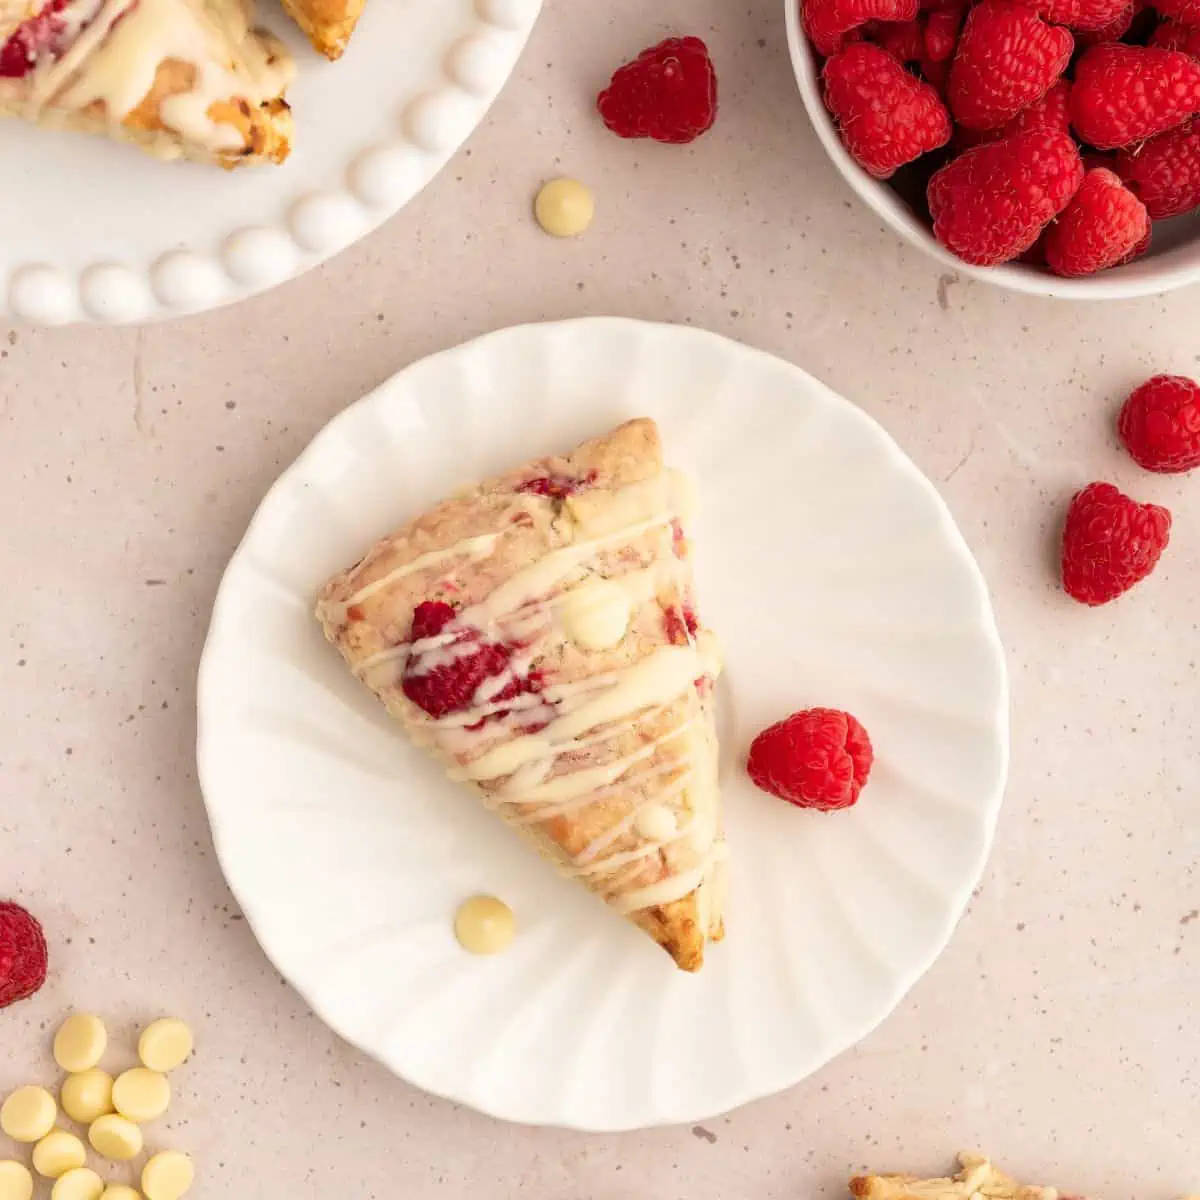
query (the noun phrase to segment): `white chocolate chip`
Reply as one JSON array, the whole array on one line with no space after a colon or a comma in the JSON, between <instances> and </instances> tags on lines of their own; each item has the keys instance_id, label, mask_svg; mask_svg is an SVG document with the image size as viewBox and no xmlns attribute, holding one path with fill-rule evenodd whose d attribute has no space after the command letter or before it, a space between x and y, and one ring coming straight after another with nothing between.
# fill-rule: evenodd
<instances>
[{"instance_id":1,"label":"white chocolate chip","mask_svg":"<svg viewBox=\"0 0 1200 1200\"><path fill-rule=\"evenodd\" d=\"M100 1176L85 1166L68 1171L55 1182L51 1194L51 1200L99 1200L104 1188L104 1183Z\"/></svg>"},{"instance_id":2,"label":"white chocolate chip","mask_svg":"<svg viewBox=\"0 0 1200 1200\"><path fill-rule=\"evenodd\" d=\"M188 1156L178 1151L164 1151L155 1155L146 1163L141 1176L142 1189L148 1200L179 1200L191 1187L194 1177L193 1164Z\"/></svg>"},{"instance_id":3,"label":"white chocolate chip","mask_svg":"<svg viewBox=\"0 0 1200 1200\"><path fill-rule=\"evenodd\" d=\"M644 838L652 842L665 842L674 836L677 831L677 822L673 812L664 805L648 804L638 810L634 823L636 831Z\"/></svg>"},{"instance_id":4,"label":"white chocolate chip","mask_svg":"<svg viewBox=\"0 0 1200 1200\"><path fill-rule=\"evenodd\" d=\"M595 209L594 197L588 188L578 181L566 177L548 181L539 191L535 200L535 215L541 228L550 235L562 238L578 236L587 230L593 220Z\"/></svg>"},{"instance_id":5,"label":"white chocolate chip","mask_svg":"<svg viewBox=\"0 0 1200 1200\"><path fill-rule=\"evenodd\" d=\"M87 1071L98 1064L107 1046L107 1031L102 1021L92 1014L76 1013L67 1018L56 1034L53 1045L54 1060L66 1071L76 1073Z\"/></svg>"},{"instance_id":6,"label":"white chocolate chip","mask_svg":"<svg viewBox=\"0 0 1200 1200\"><path fill-rule=\"evenodd\" d=\"M475 896L463 903L458 910L455 920L455 933L461 945L471 953L488 955L501 952L511 943L515 934L515 920L511 909L499 899L489 896Z\"/></svg>"},{"instance_id":7,"label":"white chocolate chip","mask_svg":"<svg viewBox=\"0 0 1200 1200\"><path fill-rule=\"evenodd\" d=\"M629 595L619 584L607 579L597 579L572 589L563 599L560 612L563 629L569 639L582 649L589 650L607 649L617 645L625 637L632 615L632 605Z\"/></svg>"},{"instance_id":8,"label":"white chocolate chip","mask_svg":"<svg viewBox=\"0 0 1200 1200\"><path fill-rule=\"evenodd\" d=\"M33 1167L41 1176L55 1180L70 1170L86 1165L86 1148L78 1137L66 1130L54 1129L35 1144L32 1154Z\"/></svg>"},{"instance_id":9,"label":"white chocolate chip","mask_svg":"<svg viewBox=\"0 0 1200 1200\"><path fill-rule=\"evenodd\" d=\"M0 1200L32 1200L34 1182L31 1173L22 1163L12 1160L2 1160L0 1164Z\"/></svg>"},{"instance_id":10,"label":"white chocolate chip","mask_svg":"<svg viewBox=\"0 0 1200 1200\"><path fill-rule=\"evenodd\" d=\"M142 1123L156 1119L166 1112L170 1101L170 1087L166 1077L160 1073L144 1068L134 1068L121 1073L114 1082L112 1098L115 1109L123 1116L136 1123Z\"/></svg>"},{"instance_id":11,"label":"white chocolate chip","mask_svg":"<svg viewBox=\"0 0 1200 1200\"><path fill-rule=\"evenodd\" d=\"M16 1089L0 1107L0 1129L16 1142L31 1143L39 1141L53 1129L57 1114L57 1106L53 1097L46 1089L38 1086L28 1086Z\"/></svg>"},{"instance_id":12,"label":"white chocolate chip","mask_svg":"<svg viewBox=\"0 0 1200 1200\"><path fill-rule=\"evenodd\" d=\"M176 1018L161 1018L151 1023L141 1034L138 1045L139 1058L145 1067L158 1072L168 1072L180 1066L193 1051L193 1033L186 1023Z\"/></svg>"},{"instance_id":13,"label":"white chocolate chip","mask_svg":"<svg viewBox=\"0 0 1200 1200\"><path fill-rule=\"evenodd\" d=\"M115 1161L126 1161L140 1154L144 1145L143 1135L139 1126L121 1115L110 1114L100 1117L90 1126L88 1136L92 1147L104 1158Z\"/></svg>"},{"instance_id":14,"label":"white chocolate chip","mask_svg":"<svg viewBox=\"0 0 1200 1200\"><path fill-rule=\"evenodd\" d=\"M61 1107L68 1117L83 1125L89 1125L98 1118L113 1111L112 1099L113 1079L108 1073L98 1068L71 1075L63 1082L60 1094Z\"/></svg>"}]
</instances>

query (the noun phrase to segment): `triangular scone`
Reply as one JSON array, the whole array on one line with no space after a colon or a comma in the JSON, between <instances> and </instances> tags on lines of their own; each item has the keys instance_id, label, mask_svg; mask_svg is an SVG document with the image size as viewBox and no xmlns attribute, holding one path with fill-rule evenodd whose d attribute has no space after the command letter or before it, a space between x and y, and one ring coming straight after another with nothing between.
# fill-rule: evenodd
<instances>
[{"instance_id":1,"label":"triangular scone","mask_svg":"<svg viewBox=\"0 0 1200 1200\"><path fill-rule=\"evenodd\" d=\"M690 489L678 474L663 469L657 426L646 418L630 422L560 458L540 459L440 504L374 546L358 564L326 584L316 609L327 637L418 743L443 759L453 777L475 786L484 804L535 842L558 865L652 935L686 971L701 967L706 942L723 936L724 846L718 787L713 682L720 668L715 640L695 619L690 548L682 528L691 510Z\"/></svg>"},{"instance_id":2,"label":"triangular scone","mask_svg":"<svg viewBox=\"0 0 1200 1200\"><path fill-rule=\"evenodd\" d=\"M269 34L248 28L248 6L241 0L0 0L0 115L22 117L47 125L102 135L136 144L159 157L211 162L229 168L245 163L282 162L291 150L292 115L283 96L295 70L286 50Z\"/></svg>"},{"instance_id":3,"label":"triangular scone","mask_svg":"<svg viewBox=\"0 0 1200 1200\"><path fill-rule=\"evenodd\" d=\"M851 1194L859 1200L1058 1200L1059 1193L1053 1188L1019 1184L999 1170L985 1156L964 1151L958 1157L961 1169L954 1177L927 1179L909 1175L869 1176L852 1178L849 1186Z\"/></svg>"},{"instance_id":4,"label":"triangular scone","mask_svg":"<svg viewBox=\"0 0 1200 1200\"><path fill-rule=\"evenodd\" d=\"M293 18L310 40L314 48L330 60L336 60L343 54L365 6L365 0L283 0L284 9Z\"/></svg>"}]
</instances>

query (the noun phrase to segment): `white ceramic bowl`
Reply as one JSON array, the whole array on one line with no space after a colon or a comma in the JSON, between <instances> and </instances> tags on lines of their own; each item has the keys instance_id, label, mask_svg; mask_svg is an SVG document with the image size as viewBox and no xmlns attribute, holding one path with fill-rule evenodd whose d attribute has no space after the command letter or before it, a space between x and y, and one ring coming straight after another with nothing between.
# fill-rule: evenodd
<instances>
[{"instance_id":1,"label":"white ceramic bowl","mask_svg":"<svg viewBox=\"0 0 1200 1200\"><path fill-rule=\"evenodd\" d=\"M949 252L934 239L927 214L916 212L889 183L876 180L860 167L845 149L834 123L823 103L819 64L801 26L799 0L784 0L788 42L795 75L810 119L827 153L856 195L901 236L956 272L1013 290L1033 294L1073 299L1111 300L1164 293L1200 281L1200 212L1155 224L1153 245L1147 254L1131 264L1089 277L1068 280L1037 268L1020 265L983 268L967 264Z\"/></svg>"}]
</instances>

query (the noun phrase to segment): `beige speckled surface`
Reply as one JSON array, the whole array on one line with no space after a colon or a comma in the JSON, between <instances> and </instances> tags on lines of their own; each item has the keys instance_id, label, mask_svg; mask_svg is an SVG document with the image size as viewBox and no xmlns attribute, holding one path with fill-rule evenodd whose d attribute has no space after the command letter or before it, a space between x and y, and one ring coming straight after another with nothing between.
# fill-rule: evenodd
<instances>
[{"instance_id":1,"label":"beige speckled surface","mask_svg":"<svg viewBox=\"0 0 1200 1200\"><path fill-rule=\"evenodd\" d=\"M375 237L308 278L228 312L142 331L0 332L0 568L7 583L0 595L0 892L20 896L42 916L56 951L54 980L36 1000L0 1014L0 1090L48 1074L50 1029L69 1005L90 1006L114 1017L113 1064L138 1020L171 1010L195 1022L200 1045L160 1139L193 1151L199 1166L196 1200L418 1197L781 1200L840 1195L844 1176L859 1168L942 1170L960 1145L983 1146L1019 1175L1116 1200L1164 1200L1200 1188L1200 845L1196 582L1200 575L1200 479L1149 478L1119 454L1111 430L1114 405L1150 370L1200 371L1199 291L1099 308L1040 302L954 279L888 234L851 197L819 152L790 78L777 0L551 1L513 85L449 171ZM991 583L1014 678L1014 769L994 857L971 911L945 956L882 1030L801 1087L703 1127L605 1138L509 1128L418 1094L334 1039L269 968L221 881L194 778L192 682L218 574L266 487L328 417L399 367L428 352L512 321L597 313L693 321L794 359L873 413L943 489ZM1070 490L1093 477L1106 477L1175 511L1175 539L1158 573L1123 603L1090 613L1061 598L1052 573L1052 539ZM687 150L619 142L593 120L589 101L613 64L672 29L708 36L721 74L724 112L714 132ZM538 233L528 210L538 184L552 173L578 173L597 188L598 218L586 240L565 244Z\"/></svg>"}]
</instances>

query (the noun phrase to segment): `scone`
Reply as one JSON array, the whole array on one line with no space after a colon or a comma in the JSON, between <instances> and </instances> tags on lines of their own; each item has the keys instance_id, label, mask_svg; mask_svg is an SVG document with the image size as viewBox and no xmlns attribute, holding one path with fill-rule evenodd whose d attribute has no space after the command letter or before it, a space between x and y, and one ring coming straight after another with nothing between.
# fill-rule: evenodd
<instances>
[{"instance_id":1,"label":"scone","mask_svg":"<svg viewBox=\"0 0 1200 1200\"><path fill-rule=\"evenodd\" d=\"M343 54L365 6L365 0L283 0L284 8L309 38L314 48L330 60L336 60Z\"/></svg>"},{"instance_id":2,"label":"scone","mask_svg":"<svg viewBox=\"0 0 1200 1200\"><path fill-rule=\"evenodd\" d=\"M240 0L0 0L0 114L130 142L162 158L185 158L230 168L244 163L283 162L291 149L292 119L284 94L295 69L285 50L271 35L248 28L248 6Z\"/></svg>"},{"instance_id":3,"label":"scone","mask_svg":"<svg viewBox=\"0 0 1200 1200\"><path fill-rule=\"evenodd\" d=\"M922 1179L911 1175L894 1175L855 1177L850 1182L850 1193L859 1200L1058 1200L1059 1193L1053 1188L1019 1184L999 1170L985 1156L964 1151L958 1157L961 1170L951 1178Z\"/></svg>"},{"instance_id":4,"label":"scone","mask_svg":"<svg viewBox=\"0 0 1200 1200\"><path fill-rule=\"evenodd\" d=\"M548 858L657 940L686 971L702 966L706 942L722 937L725 865L718 782L713 685L720 668L715 638L696 621L690 547L683 529L693 507L687 482L663 466L657 427L647 419L631 421L561 457L537 460L443 502L377 543L359 563L329 581L320 596L316 613L330 642L419 744L440 758L452 777L474 788L483 804L532 841Z\"/></svg>"}]
</instances>

